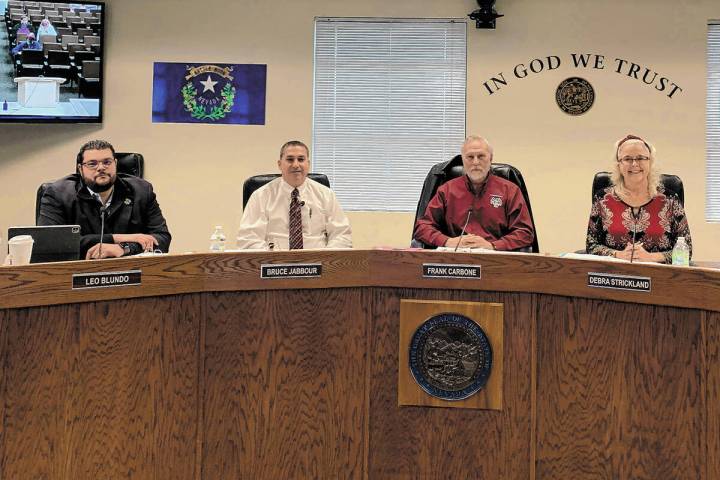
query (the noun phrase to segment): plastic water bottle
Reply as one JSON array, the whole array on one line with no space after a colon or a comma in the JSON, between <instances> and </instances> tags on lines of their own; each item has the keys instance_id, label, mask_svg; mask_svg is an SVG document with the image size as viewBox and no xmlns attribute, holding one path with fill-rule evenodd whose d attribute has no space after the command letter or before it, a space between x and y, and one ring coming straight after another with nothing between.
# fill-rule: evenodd
<instances>
[{"instance_id":1,"label":"plastic water bottle","mask_svg":"<svg viewBox=\"0 0 720 480\"><path fill-rule=\"evenodd\" d=\"M689 266L689 256L690 254L689 247L686 242L684 237L678 237L678 238L672 252L672 264L674 265Z\"/></svg>"},{"instance_id":2,"label":"plastic water bottle","mask_svg":"<svg viewBox=\"0 0 720 480\"><path fill-rule=\"evenodd\" d=\"M221 252L225 251L226 236L225 235L222 226L216 226L210 238L210 245L209 250L212 252Z\"/></svg>"}]
</instances>

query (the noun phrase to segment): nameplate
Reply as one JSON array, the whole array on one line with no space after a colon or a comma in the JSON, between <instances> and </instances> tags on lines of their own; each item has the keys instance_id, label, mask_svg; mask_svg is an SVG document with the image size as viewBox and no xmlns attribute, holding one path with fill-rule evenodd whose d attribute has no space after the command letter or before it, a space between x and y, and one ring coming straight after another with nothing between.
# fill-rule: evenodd
<instances>
[{"instance_id":1,"label":"nameplate","mask_svg":"<svg viewBox=\"0 0 720 480\"><path fill-rule=\"evenodd\" d=\"M647 292L651 292L651 277L646 277L631 276L588 272L588 287L615 289L636 291Z\"/></svg>"},{"instance_id":2,"label":"nameplate","mask_svg":"<svg viewBox=\"0 0 720 480\"><path fill-rule=\"evenodd\" d=\"M72 279L72 289L105 288L137 285L141 285L141 270L132 270L131 271L107 272L73 274Z\"/></svg>"},{"instance_id":3,"label":"nameplate","mask_svg":"<svg viewBox=\"0 0 720 480\"><path fill-rule=\"evenodd\" d=\"M481 265L453 264L443 264L423 263L423 277L430 278L452 278L457 279L462 278L477 279L481 278Z\"/></svg>"},{"instance_id":4,"label":"nameplate","mask_svg":"<svg viewBox=\"0 0 720 480\"><path fill-rule=\"evenodd\" d=\"M321 277L322 273L322 263L313 263L307 264L295 263L293 264L261 264L260 278L263 279L286 278L312 278Z\"/></svg>"}]
</instances>

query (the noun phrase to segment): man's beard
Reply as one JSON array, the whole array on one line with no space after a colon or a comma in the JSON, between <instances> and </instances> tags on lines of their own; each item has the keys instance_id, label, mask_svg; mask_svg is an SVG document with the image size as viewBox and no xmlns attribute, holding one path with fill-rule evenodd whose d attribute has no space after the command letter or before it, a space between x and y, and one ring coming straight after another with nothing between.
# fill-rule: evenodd
<instances>
[{"instance_id":1,"label":"man's beard","mask_svg":"<svg viewBox=\"0 0 720 480\"><path fill-rule=\"evenodd\" d=\"M102 184L98 184L91 180L85 179L85 183L88 188L94 192L99 193L105 192L113 187L116 177L114 176L110 176L110 180L106 183Z\"/></svg>"}]
</instances>

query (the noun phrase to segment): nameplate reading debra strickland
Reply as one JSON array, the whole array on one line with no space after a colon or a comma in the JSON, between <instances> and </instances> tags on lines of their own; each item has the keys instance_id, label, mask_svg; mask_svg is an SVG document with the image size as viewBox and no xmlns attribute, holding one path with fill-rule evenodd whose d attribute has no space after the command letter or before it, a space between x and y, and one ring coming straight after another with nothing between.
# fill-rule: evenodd
<instances>
[{"instance_id":1,"label":"nameplate reading debra strickland","mask_svg":"<svg viewBox=\"0 0 720 480\"><path fill-rule=\"evenodd\" d=\"M286 278L312 278L321 277L322 273L322 263L310 263L306 264L302 263L295 263L293 264L261 264L260 278L263 279Z\"/></svg>"},{"instance_id":2,"label":"nameplate reading debra strickland","mask_svg":"<svg viewBox=\"0 0 720 480\"><path fill-rule=\"evenodd\" d=\"M141 270L129 270L131 271L108 272L87 273L73 274L72 279L72 289L104 288L137 285L141 285Z\"/></svg>"},{"instance_id":3,"label":"nameplate reading debra strickland","mask_svg":"<svg viewBox=\"0 0 720 480\"><path fill-rule=\"evenodd\" d=\"M599 273L595 272L588 272L588 287L615 289L636 291L647 292L651 292L651 278L647 277L631 276Z\"/></svg>"},{"instance_id":4,"label":"nameplate reading debra strickland","mask_svg":"<svg viewBox=\"0 0 720 480\"><path fill-rule=\"evenodd\" d=\"M452 278L457 279L462 278L477 279L481 278L481 265L453 264L443 264L423 263L423 277L430 278Z\"/></svg>"}]
</instances>

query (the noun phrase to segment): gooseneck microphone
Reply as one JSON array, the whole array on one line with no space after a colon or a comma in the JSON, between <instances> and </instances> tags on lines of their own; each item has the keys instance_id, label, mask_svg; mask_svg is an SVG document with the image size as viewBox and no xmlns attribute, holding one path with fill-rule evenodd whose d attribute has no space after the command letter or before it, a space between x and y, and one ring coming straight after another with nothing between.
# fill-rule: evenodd
<instances>
[{"instance_id":1,"label":"gooseneck microphone","mask_svg":"<svg viewBox=\"0 0 720 480\"><path fill-rule=\"evenodd\" d=\"M102 258L102 250L104 230L105 214L106 214L107 204L103 203L102 199L98 193L93 193L94 198L96 198L100 203L101 226L100 235L100 242L98 256L100 258Z\"/></svg>"},{"instance_id":2,"label":"gooseneck microphone","mask_svg":"<svg viewBox=\"0 0 720 480\"><path fill-rule=\"evenodd\" d=\"M631 257L630 262L633 263L635 250L636 237L637 221L640 213L639 209L637 216L634 211L632 212L633 218L633 227L632 246Z\"/></svg>"},{"instance_id":3,"label":"gooseneck microphone","mask_svg":"<svg viewBox=\"0 0 720 480\"><path fill-rule=\"evenodd\" d=\"M461 232L458 243L457 243L455 248L454 251L455 252L457 251L462 241L462 238L468 225L471 214L473 210L474 209L470 208L467 213L466 220L462 229Z\"/></svg>"}]
</instances>

